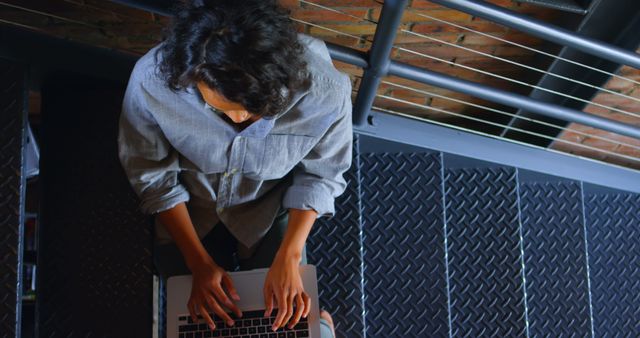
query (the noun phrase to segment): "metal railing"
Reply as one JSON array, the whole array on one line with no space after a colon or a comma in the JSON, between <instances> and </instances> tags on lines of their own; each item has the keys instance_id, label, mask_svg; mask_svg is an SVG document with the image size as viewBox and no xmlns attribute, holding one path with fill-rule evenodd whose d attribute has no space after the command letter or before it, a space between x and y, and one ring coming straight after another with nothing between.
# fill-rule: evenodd
<instances>
[{"instance_id":1,"label":"metal railing","mask_svg":"<svg viewBox=\"0 0 640 338\"><path fill-rule=\"evenodd\" d=\"M372 26L366 28L367 33L343 31L336 27L298 18L294 9L290 19L308 27L312 33L325 32L356 40L358 47L349 47L327 41L326 34L315 34L326 41L333 59L361 69L363 75L351 75L360 84L354 87L354 130L391 139L403 139L407 135L414 135L414 139L404 141L429 145L428 136L419 134L434 125L481 136L476 142L487 142L510 150L510 144L526 145L540 157L558 153L557 148L567 154L572 149L581 149L594 159L606 159L608 163L588 161L576 162L573 171L588 172L592 183L624 188L630 186L619 179L595 179L599 177L612 176L637 179L640 173L620 167L619 162L630 168L640 168L640 128L627 121L640 116L634 107L639 98L630 93L622 93L549 68L531 65L499 54L485 52L473 46L433 34L420 34L403 23L403 15L408 14L458 29L461 35L483 37L551 59L553 63L567 65L636 86L640 85L640 78L628 78L611 69L570 57L567 53L548 50L468 27L464 24L428 11L407 8L407 0L372 1L370 9L380 10L380 17L375 19L370 15L352 15L351 8L326 6L310 0L299 0L305 8L340 13L352 24L354 18ZM640 66L640 56L633 52L506 9L476 0L431 0L450 13L461 12L560 44L560 48L568 48L592 54L614 63L636 67ZM503 62L511 68L524 70L631 102L631 109L618 106L567 90L547 87L543 82L532 84L525 78L511 76L456 60L413 49L395 41L399 34L453 48L465 53L489 58L493 62ZM391 57L391 53L406 55L467 72L473 76L479 75L550 96L554 100L546 100L514 90L509 87L502 88L447 74L442 68L416 66L403 58ZM507 157L489 152L475 156L516 166L525 165L532 169L557 174L521 157L518 163L509 160L515 156ZM169 16L168 0L163 3L133 0L113 0L122 3ZM427 101L413 100L382 92L382 88L394 88L425 97ZM583 111L584 104L625 117L618 120ZM547 145L541 146L515 138L510 133L543 140ZM601 146L597 142L612 144L630 151L623 154ZM398 128L384 123L396 123L417 132L389 132ZM387 117L391 115L411 119L413 124ZM579 141L566 137L557 137L562 133L574 135L583 139ZM433 149L455 153L458 149L441 147ZM441 139L436 145L456 143L452 140ZM373 26L376 30L371 39L368 34ZM610 175L604 174L610 167L615 169ZM494 144L489 138L505 142ZM583 179L581 174L567 177ZM452 103L464 108L449 108ZM518 152L529 152L520 146ZM555 132L542 132L541 127ZM640 185L630 189L640 191ZM435 100L446 105L432 104ZM426 111L431 112L429 117L424 117ZM466 150L457 152L467 156ZM593 170L584 168L593 165Z\"/></svg>"},{"instance_id":2,"label":"metal railing","mask_svg":"<svg viewBox=\"0 0 640 338\"><path fill-rule=\"evenodd\" d=\"M433 111L451 116L526 134L582 149L600 153L635 163L634 167L640 167L640 158L614 152L604 149L504 124L494 122L425 104L420 104L388 95L378 94L380 83L423 94L427 97L437 97L506 116L514 120L523 120L551 128L572 133L640 151L640 143L588 133L570 126L563 126L488 106L449 97L432 92L383 80L387 76L394 76L445 89L548 117L592 127L640 140L640 127L566 106L538 100L534 98L408 64L388 57L393 49L451 65L552 94L567 99L598 107L634 118L640 117L638 113L528 83L522 80L512 78L394 45L397 32L413 35L442 44L458 48L463 51L496 59L509 64L606 93L622 99L640 103L640 98L618 92L559 74L453 43L431 36L414 32L401 27L403 14L407 9L407 1L395 0L383 2L379 21L364 19L377 26L373 40L367 40L371 45L368 53L327 42L333 59L364 68L354 106L354 126L364 127L373 120L372 112L381 111L401 115L411 115L374 104L376 99L402 103L409 107ZM432 2L458 10L570 47L583 51L614 62L636 67L640 66L640 55L616 46L578 35L565 29L480 1L437 0ZM422 16L446 25L450 25L479 34L568 63L636 85L640 82L629 78L528 46L478 31L416 11L415 15ZM292 18L296 21L343 35L362 40L360 36L342 32L320 25ZM354 17L348 13L317 4L311 1L300 0L304 4Z\"/></svg>"}]
</instances>

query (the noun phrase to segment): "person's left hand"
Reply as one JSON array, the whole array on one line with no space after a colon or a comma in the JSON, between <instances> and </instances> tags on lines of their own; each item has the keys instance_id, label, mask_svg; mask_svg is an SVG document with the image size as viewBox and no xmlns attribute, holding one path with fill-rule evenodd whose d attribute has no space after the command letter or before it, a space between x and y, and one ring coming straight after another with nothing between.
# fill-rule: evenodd
<instances>
[{"instance_id":1,"label":"person's left hand","mask_svg":"<svg viewBox=\"0 0 640 338\"><path fill-rule=\"evenodd\" d=\"M264 295L266 308L265 317L270 316L274 306L274 297L277 302L278 312L272 328L274 331L282 327L291 319L288 327L291 328L297 324L301 317L306 318L310 311L310 298L304 290L301 276L299 270L300 258L295 256L288 255L278 252L275 257L265 279L265 283L263 291ZM296 304L296 312L293 313L294 301Z\"/></svg>"}]
</instances>

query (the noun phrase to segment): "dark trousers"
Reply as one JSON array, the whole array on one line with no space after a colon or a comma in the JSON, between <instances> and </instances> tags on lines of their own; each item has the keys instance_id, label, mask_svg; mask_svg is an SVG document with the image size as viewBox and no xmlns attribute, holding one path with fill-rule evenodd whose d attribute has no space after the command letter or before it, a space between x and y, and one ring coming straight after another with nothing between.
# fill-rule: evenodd
<instances>
[{"instance_id":1,"label":"dark trousers","mask_svg":"<svg viewBox=\"0 0 640 338\"><path fill-rule=\"evenodd\" d=\"M240 258L237 253L238 241L228 230L222 222L217 223L214 227L202 240L203 246L217 264L227 271L249 270L259 268L266 268L270 267L284 237L288 223L288 213L287 209L281 209L270 229L265 236L261 239L252 255L246 258ZM161 278L165 279L171 276L191 274L180 251L174 242L166 244L155 245L153 256L156 269ZM302 254L301 264L307 264L305 244Z\"/></svg>"}]
</instances>

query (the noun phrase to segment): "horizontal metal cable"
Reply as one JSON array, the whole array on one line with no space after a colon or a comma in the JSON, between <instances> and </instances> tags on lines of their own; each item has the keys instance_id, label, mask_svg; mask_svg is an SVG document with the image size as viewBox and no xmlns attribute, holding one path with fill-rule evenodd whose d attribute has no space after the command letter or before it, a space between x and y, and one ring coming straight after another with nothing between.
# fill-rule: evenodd
<instances>
[{"instance_id":1,"label":"horizontal metal cable","mask_svg":"<svg viewBox=\"0 0 640 338\"><path fill-rule=\"evenodd\" d=\"M551 140L569 144L617 157L626 159L640 163L640 158L630 156L601 149L561 139L557 139L550 136L529 131L514 127L480 119L465 115L451 112L446 110L420 104L384 95L378 94L375 96L394 101L395 101L419 107L424 109L433 110L444 114L451 115L478 122L513 130ZM455 126L459 129L469 132L479 133L484 135L488 135L501 140L512 141L514 140L499 137L487 133L483 133L476 130ZM425 118L420 118L421 120L447 126L453 126L455 125L440 122ZM393 111L394 113L398 113L404 116L417 117L414 115L406 114ZM376 107L376 109L390 111L392 110ZM529 146L533 146L531 144L525 143L521 143ZM542 149L548 150L546 147Z\"/></svg>"},{"instance_id":2,"label":"horizontal metal cable","mask_svg":"<svg viewBox=\"0 0 640 338\"><path fill-rule=\"evenodd\" d=\"M474 103L449 97L431 92L403 85L388 81L382 80L380 82L423 94L432 96L482 109L515 118L524 120L543 125L564 131L569 131L589 137L598 139L615 144L618 144L630 147L637 150L640 150L640 146L633 145L622 141L614 140L601 136L591 134L571 128L564 128L554 124L523 116L498 109Z\"/></svg>"},{"instance_id":3,"label":"horizontal metal cable","mask_svg":"<svg viewBox=\"0 0 640 338\"><path fill-rule=\"evenodd\" d=\"M451 65L456 66L507 81L534 88L578 101L593 105L633 117L639 118L640 114L633 113L622 109L620 109L584 99L542 87L504 76L475 68L426 54L401 47L394 46L392 47L400 50L427 58L446 63ZM292 18L292 20L296 21L340 34L358 39L362 39L366 41L372 42L372 41L358 36L338 31L324 26L311 23L298 19Z\"/></svg>"},{"instance_id":4,"label":"horizontal metal cable","mask_svg":"<svg viewBox=\"0 0 640 338\"><path fill-rule=\"evenodd\" d=\"M409 90L419 93L467 105L515 118L524 120L554 128L563 131L570 131L584 136L601 140L615 144L623 145L640 151L640 146L635 145L621 141L607 138L602 136L591 134L575 129L568 127L564 128L554 124L539 120L519 115L502 110L483 105L478 104L463 100L453 98L424 90L419 89L389 81L381 80L382 83ZM358 79L363 77L354 74L350 74ZM351 90L357 93L356 89Z\"/></svg>"},{"instance_id":5,"label":"horizontal metal cable","mask_svg":"<svg viewBox=\"0 0 640 338\"><path fill-rule=\"evenodd\" d=\"M581 81L577 80L551 72L545 71L545 70L530 66L504 58L470 48L442 40L422 34L403 29L399 30L405 33L421 37L444 44L473 53L484 56L511 64L547 75L548 75L581 85L607 92L613 95L636 101L640 103L640 99L605 88Z\"/></svg>"},{"instance_id":6,"label":"horizontal metal cable","mask_svg":"<svg viewBox=\"0 0 640 338\"><path fill-rule=\"evenodd\" d=\"M508 115L516 118L520 118L562 130L566 130L574 132L578 134L616 144L627 146L636 149L640 149L639 147L623 142L613 140L603 137L586 133L570 128L562 128L555 125L534 119L519 116L507 112L484 106L474 104L466 101L461 101L463 103L496 112ZM496 124L507 129L515 130L560 142L573 144L580 147L586 148L615 156L626 158L636 161L640 160L633 157L611 152L577 143L555 138L549 136L528 131L513 127ZM343 35L352 37L361 40L372 42L371 40L361 37L342 32L326 27L301 20L294 19L304 24L308 24L319 28L324 29ZM362 18L330 8L301 0L303 2L349 16L361 20ZM589 104L599 105L605 108L638 117L638 115L611 107L590 102L584 101ZM494 124L494 123L451 112L447 113L470 119L474 119L482 123ZM437 108L426 106L422 108L437 110ZM423 54L405 49L405 51ZM523 85L534 86L524 82ZM490 73L487 75L493 75L498 76L500 75ZM440 61L446 62L448 61L437 58ZM593 86L595 87L606 91L604 88ZM393 101L398 99L388 97ZM518 81L512 79L506 78L507 80ZM405 101L405 103L414 104L411 102ZM556 93L564 96L566 94L560 93ZM375 21L364 19L374 23ZM426 57L431 57L427 55L420 55ZM569 96L569 98L580 99ZM449 100L457 101L454 98ZM469 67L475 70L475 68ZM359 77L357 75L352 76ZM436 93L434 96L438 96ZM442 97L446 99L450 98Z\"/></svg>"},{"instance_id":7,"label":"horizontal metal cable","mask_svg":"<svg viewBox=\"0 0 640 338\"><path fill-rule=\"evenodd\" d=\"M640 117L640 114L636 114L628 111L612 107L580 98L567 94L535 85L530 84L525 82L479 69L474 67L468 66L433 56L408 49L394 46L392 47L427 58L432 59L469 70L501 79L507 81L530 87L578 101L593 105L634 117Z\"/></svg>"},{"instance_id":8,"label":"horizontal metal cable","mask_svg":"<svg viewBox=\"0 0 640 338\"><path fill-rule=\"evenodd\" d=\"M581 81L577 80L551 72L497 56L443 40L439 39L423 34L400 28L400 31L405 33L410 34L434 41L473 53L495 59L521 67L568 81L610 93L610 94L622 97L639 102L640 104L640 99L605 88ZM308 2L304 0L299 0L302 2L319 7L320 8L360 20L364 20L376 24L378 23L373 20L358 17L354 15L347 13L325 6ZM479 33L471 29L468 29L474 32Z\"/></svg>"},{"instance_id":9,"label":"horizontal metal cable","mask_svg":"<svg viewBox=\"0 0 640 338\"><path fill-rule=\"evenodd\" d=\"M594 71L604 74L639 85L640 85L640 82L617 74L609 72L569 59L558 56L538 49L521 44L486 33L442 19L418 12L413 9L407 9L408 12L412 12L413 14L446 24L465 30L493 39L515 46L535 52L543 55L569 63Z\"/></svg>"},{"instance_id":10,"label":"horizontal metal cable","mask_svg":"<svg viewBox=\"0 0 640 338\"><path fill-rule=\"evenodd\" d=\"M358 40L364 40L369 42L373 42L371 40L355 35L354 35L336 30L330 28L315 24L302 20L296 18L290 17L291 20L301 23L327 30L338 34L347 36L352 37Z\"/></svg>"},{"instance_id":11,"label":"horizontal metal cable","mask_svg":"<svg viewBox=\"0 0 640 338\"><path fill-rule=\"evenodd\" d=\"M431 120L421 117L404 113L389 109L380 107L373 105L372 109L379 111L386 112L392 115L400 116L416 120L423 122L457 130L463 132L482 136L519 145L553 153L560 154L564 156L569 156L583 160L587 160L606 164L606 165L619 167L628 170L639 171L636 169L629 167L588 157L564 151L539 146L512 139L505 139L495 135L482 132L477 130L469 129L455 125L437 121Z\"/></svg>"}]
</instances>

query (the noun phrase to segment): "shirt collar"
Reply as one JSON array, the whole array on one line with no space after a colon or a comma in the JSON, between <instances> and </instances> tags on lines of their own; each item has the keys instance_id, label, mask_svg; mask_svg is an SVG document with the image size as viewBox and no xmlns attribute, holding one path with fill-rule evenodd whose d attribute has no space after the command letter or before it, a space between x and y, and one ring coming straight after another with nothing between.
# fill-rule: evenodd
<instances>
[{"instance_id":1,"label":"shirt collar","mask_svg":"<svg viewBox=\"0 0 640 338\"><path fill-rule=\"evenodd\" d=\"M310 92L310 89L295 91L292 95L290 102L281 110L273 116L265 117L264 116L240 132L239 135L257 137L263 138L268 134L275 124L275 121L290 110L306 95ZM203 110L210 110L208 103L202 99L200 94L195 86L189 86L187 91L199 97L203 102ZM285 87L281 91L282 95L285 96L289 95L290 90ZM217 115L222 113L216 111Z\"/></svg>"}]
</instances>

